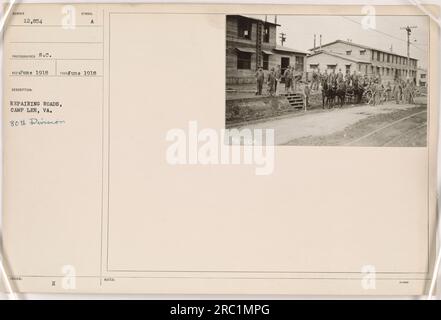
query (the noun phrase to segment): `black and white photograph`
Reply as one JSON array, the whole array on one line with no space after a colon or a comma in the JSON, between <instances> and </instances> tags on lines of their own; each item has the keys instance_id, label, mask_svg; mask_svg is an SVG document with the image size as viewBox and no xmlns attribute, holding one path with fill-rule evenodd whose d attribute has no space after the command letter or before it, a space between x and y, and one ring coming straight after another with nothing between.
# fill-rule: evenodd
<instances>
[{"instance_id":1,"label":"black and white photograph","mask_svg":"<svg viewBox=\"0 0 441 320\"><path fill-rule=\"evenodd\" d=\"M429 21L427 16L386 16L284 15L227 15L226 20L226 98L225 127L239 133L244 129L274 129L274 145L312 146L421 147L427 146L427 111Z\"/></svg>"}]
</instances>

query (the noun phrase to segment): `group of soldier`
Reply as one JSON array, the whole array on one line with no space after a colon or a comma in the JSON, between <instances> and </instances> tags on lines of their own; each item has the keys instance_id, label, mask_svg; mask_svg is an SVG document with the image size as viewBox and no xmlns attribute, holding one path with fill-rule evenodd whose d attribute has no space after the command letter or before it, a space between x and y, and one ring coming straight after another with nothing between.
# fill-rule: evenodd
<instances>
[{"instance_id":1,"label":"group of soldier","mask_svg":"<svg viewBox=\"0 0 441 320\"><path fill-rule=\"evenodd\" d=\"M311 90L318 90L326 82L328 86L339 86L343 81L346 86L353 88L361 88L364 92L368 93L368 104L377 105L387 101L395 101L397 104L402 103L413 104L416 91L415 81L408 78L405 80L397 77L393 82L393 85L389 80L385 85L380 75L366 75L362 76L360 72L353 71L351 75L348 71L344 76L341 69L336 74L334 69L329 74L326 69L324 73L314 70L312 73L312 77Z\"/></svg>"},{"instance_id":2,"label":"group of soldier","mask_svg":"<svg viewBox=\"0 0 441 320\"><path fill-rule=\"evenodd\" d=\"M295 70L294 66L289 66L284 70L283 75L279 64L276 68L272 67L268 73L266 82L268 86L268 92L270 96L276 95L278 86L281 81L283 76L285 84L285 93L295 93L298 87L298 84L302 77L302 73L296 70ZM263 88L265 81L265 75L261 66L256 72L256 76L257 88L256 95L262 95Z\"/></svg>"},{"instance_id":3,"label":"group of soldier","mask_svg":"<svg viewBox=\"0 0 441 320\"><path fill-rule=\"evenodd\" d=\"M312 70L311 83L304 85L302 92L304 98L308 99L311 91L320 91L325 83L330 87L334 86L337 87L343 84L348 87L361 89L367 94L367 101L369 104L376 105L386 101L394 101L398 104L403 103L413 104L416 90L415 80L396 78L391 85L390 81L384 84L380 75L363 75L359 72L353 71L352 75L348 70L344 75L340 68L336 73L334 68L330 73L327 69L323 73L318 70ZM283 72L279 64L276 68L271 68L266 77L261 66L256 72L257 90L256 95L262 95L264 85L266 81L269 96L273 96L277 94L277 89L283 77L285 85L285 93L293 93L297 91L300 81L302 77L302 73L296 70L293 66L288 66Z\"/></svg>"}]
</instances>

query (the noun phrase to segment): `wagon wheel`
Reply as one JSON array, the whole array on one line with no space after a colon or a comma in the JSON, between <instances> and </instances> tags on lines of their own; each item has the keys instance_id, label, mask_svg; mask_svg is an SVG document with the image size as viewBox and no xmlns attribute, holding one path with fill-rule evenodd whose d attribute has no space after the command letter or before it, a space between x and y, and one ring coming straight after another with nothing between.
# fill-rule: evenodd
<instances>
[{"instance_id":1,"label":"wagon wheel","mask_svg":"<svg viewBox=\"0 0 441 320\"><path fill-rule=\"evenodd\" d=\"M363 95L363 100L364 98L365 103L370 104L373 96L372 93L372 91L371 90L367 90Z\"/></svg>"}]
</instances>

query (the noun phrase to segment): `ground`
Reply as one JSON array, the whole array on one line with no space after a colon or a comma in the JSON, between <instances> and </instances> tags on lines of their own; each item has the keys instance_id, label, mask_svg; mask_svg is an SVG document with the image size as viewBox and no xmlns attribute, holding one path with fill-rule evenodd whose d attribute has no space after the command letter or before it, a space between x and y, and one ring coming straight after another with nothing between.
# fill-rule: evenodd
<instances>
[{"instance_id":1,"label":"ground","mask_svg":"<svg viewBox=\"0 0 441 320\"><path fill-rule=\"evenodd\" d=\"M304 112L300 112L276 119L269 119L259 122L244 124L236 128L241 129L275 129L275 145L293 145L306 146L310 145L329 146L369 146L422 147L426 146L427 132L427 108L425 98L418 98L415 104L397 104L393 102L388 102L378 106L366 105L346 105L342 108L335 108L328 110L317 109Z\"/></svg>"}]
</instances>

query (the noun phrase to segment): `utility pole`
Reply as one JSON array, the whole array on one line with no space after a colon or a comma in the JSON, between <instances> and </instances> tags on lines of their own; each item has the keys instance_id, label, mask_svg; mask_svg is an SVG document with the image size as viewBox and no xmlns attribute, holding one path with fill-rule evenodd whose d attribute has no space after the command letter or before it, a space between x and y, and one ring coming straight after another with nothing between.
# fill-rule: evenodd
<instances>
[{"instance_id":1,"label":"utility pole","mask_svg":"<svg viewBox=\"0 0 441 320\"><path fill-rule=\"evenodd\" d=\"M286 41L286 34L282 32L281 34L280 32L280 36L281 46L283 46L285 41Z\"/></svg>"},{"instance_id":2,"label":"utility pole","mask_svg":"<svg viewBox=\"0 0 441 320\"><path fill-rule=\"evenodd\" d=\"M415 26L405 26L407 27L402 27L399 29L404 30L407 32L407 76L409 79L410 75L410 37L412 30L413 29L418 28Z\"/></svg>"}]
</instances>

